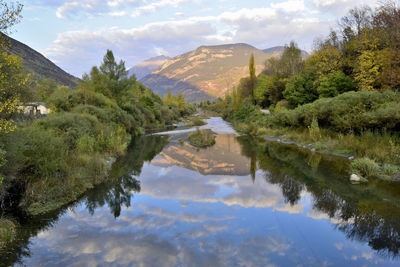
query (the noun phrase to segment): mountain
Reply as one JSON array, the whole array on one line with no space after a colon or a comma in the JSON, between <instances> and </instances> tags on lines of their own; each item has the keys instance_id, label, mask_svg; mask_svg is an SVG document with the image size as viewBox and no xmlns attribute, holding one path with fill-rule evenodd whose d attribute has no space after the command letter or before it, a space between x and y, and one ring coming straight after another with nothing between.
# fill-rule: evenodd
<instances>
[{"instance_id":1,"label":"mountain","mask_svg":"<svg viewBox=\"0 0 400 267\"><path fill-rule=\"evenodd\" d=\"M273 54L277 56L281 56L281 55L283 52L285 48L284 46L277 46L273 47L262 50L263 52L269 54Z\"/></svg>"},{"instance_id":2,"label":"mountain","mask_svg":"<svg viewBox=\"0 0 400 267\"><path fill-rule=\"evenodd\" d=\"M264 61L274 55L272 55L264 52L248 44L238 43L240 44L232 44L212 46L201 46L195 50L178 56L169 60L159 69L146 76L139 81L161 95L165 95L169 89L174 96L181 92L184 95L185 99L192 102L211 99L224 96L225 92L238 84L241 78L248 76L248 69L249 59L252 53L254 54L257 74L261 72L264 66Z\"/></svg>"},{"instance_id":3,"label":"mountain","mask_svg":"<svg viewBox=\"0 0 400 267\"><path fill-rule=\"evenodd\" d=\"M275 57L277 57L281 56L285 48L285 46L277 46L273 47L262 50L263 52L271 55ZM303 58L308 58L310 55L307 51L303 50L301 50L301 54Z\"/></svg>"},{"instance_id":4,"label":"mountain","mask_svg":"<svg viewBox=\"0 0 400 267\"><path fill-rule=\"evenodd\" d=\"M191 170L198 172L204 175L230 175L245 176L250 174L251 163L249 158L241 154L242 149L234 134L229 135L217 135L215 145L206 149L199 149L190 145L188 142L180 143L173 136L170 140L170 143L152 160L152 164L159 166L168 168L172 164Z\"/></svg>"},{"instance_id":5,"label":"mountain","mask_svg":"<svg viewBox=\"0 0 400 267\"><path fill-rule=\"evenodd\" d=\"M25 68L28 72L33 74L35 78L39 80L47 78L50 78L54 80L59 84L69 86L73 88L77 86L79 79L69 74L63 70L41 54L28 46L12 38L2 34L0 38L4 39L10 46L6 50L11 54L22 57L24 64Z\"/></svg>"},{"instance_id":6,"label":"mountain","mask_svg":"<svg viewBox=\"0 0 400 267\"><path fill-rule=\"evenodd\" d=\"M134 66L128 70L129 72L129 76L135 75L138 80L142 79L142 78L156 70L160 68L166 61L170 59L170 57L165 56L161 55L161 56L154 57L144 61L139 64Z\"/></svg>"}]
</instances>

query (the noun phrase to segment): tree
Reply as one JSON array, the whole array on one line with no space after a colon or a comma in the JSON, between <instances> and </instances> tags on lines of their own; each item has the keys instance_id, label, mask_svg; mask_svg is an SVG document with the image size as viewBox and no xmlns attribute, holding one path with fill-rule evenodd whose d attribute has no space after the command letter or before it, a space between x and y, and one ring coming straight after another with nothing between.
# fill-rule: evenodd
<instances>
[{"instance_id":1,"label":"tree","mask_svg":"<svg viewBox=\"0 0 400 267\"><path fill-rule=\"evenodd\" d=\"M295 107L301 105L312 102L318 98L318 94L314 87L315 74L311 72L306 72L306 73L294 75L290 79L286 85L286 89L284 90L283 95L290 105Z\"/></svg>"},{"instance_id":2,"label":"tree","mask_svg":"<svg viewBox=\"0 0 400 267\"><path fill-rule=\"evenodd\" d=\"M14 24L18 23L21 17L20 14L22 10L22 5L18 4L9 4L2 0L0 0L0 133L6 133L15 129L15 126L11 116L14 112L19 101L18 97L21 90L26 84L29 77L24 75L22 62L20 58L7 54L4 50L7 46L5 39L4 33L8 33L10 29Z\"/></svg>"},{"instance_id":3,"label":"tree","mask_svg":"<svg viewBox=\"0 0 400 267\"><path fill-rule=\"evenodd\" d=\"M83 88L83 90L93 90L102 94L117 101L124 101L124 100L129 92L138 91L144 92L145 88L139 88L140 86L136 81L135 77L129 78L127 76L127 72L124 61L121 60L120 63L116 63L115 58L111 50L107 50L102 63L100 67L93 67L89 75L84 75L83 80L84 82L80 84L80 88Z\"/></svg>"},{"instance_id":4,"label":"tree","mask_svg":"<svg viewBox=\"0 0 400 267\"><path fill-rule=\"evenodd\" d=\"M306 71L311 71L315 72L319 76L326 75L334 71L342 70L342 52L337 48L330 45L326 45L315 51L313 55L306 60L305 67Z\"/></svg>"},{"instance_id":5,"label":"tree","mask_svg":"<svg viewBox=\"0 0 400 267\"><path fill-rule=\"evenodd\" d=\"M9 34L12 27L20 21L21 17L21 13L23 5L17 2L18 3L8 3L3 0L0 0L0 51L4 49L7 45L5 41L3 33L4 34Z\"/></svg>"},{"instance_id":6,"label":"tree","mask_svg":"<svg viewBox=\"0 0 400 267\"><path fill-rule=\"evenodd\" d=\"M51 94L54 93L54 92L57 87L57 83L52 79L45 79L41 81L36 83L37 99L40 101L47 102L48 99Z\"/></svg>"},{"instance_id":7,"label":"tree","mask_svg":"<svg viewBox=\"0 0 400 267\"><path fill-rule=\"evenodd\" d=\"M119 64L116 63L115 58L112 51L111 50L107 50L106 55L104 56L102 65L100 66L100 70L103 74L107 74L110 79L119 81L119 80L127 77L128 71L126 70L124 61L120 60Z\"/></svg>"},{"instance_id":8,"label":"tree","mask_svg":"<svg viewBox=\"0 0 400 267\"><path fill-rule=\"evenodd\" d=\"M251 98L254 99L254 91L257 79L256 78L256 72L254 58L254 54L252 53L250 58L249 65L249 89Z\"/></svg>"},{"instance_id":9,"label":"tree","mask_svg":"<svg viewBox=\"0 0 400 267\"><path fill-rule=\"evenodd\" d=\"M344 16L339 23L339 25L342 29L343 32L347 31L346 35L350 35L349 32L351 32L351 35L356 36L361 33L363 29L371 27L372 9L368 6L360 6L362 7L357 7L350 10L347 16Z\"/></svg>"},{"instance_id":10,"label":"tree","mask_svg":"<svg viewBox=\"0 0 400 267\"><path fill-rule=\"evenodd\" d=\"M291 41L289 45L290 46L285 46L285 48L280 60L280 70L285 77L289 77L299 73L303 70L304 64L304 63L303 59L301 55L301 51L297 46L297 44L293 41Z\"/></svg>"},{"instance_id":11,"label":"tree","mask_svg":"<svg viewBox=\"0 0 400 267\"><path fill-rule=\"evenodd\" d=\"M356 86L351 77L347 76L341 71L340 70L331 73L325 76L320 80L319 85L317 88L318 93L320 98L323 97L333 97L348 91L351 91L356 90Z\"/></svg>"},{"instance_id":12,"label":"tree","mask_svg":"<svg viewBox=\"0 0 400 267\"><path fill-rule=\"evenodd\" d=\"M283 98L282 93L285 89L285 84L284 79L281 78L279 74L275 74L267 76L268 75L261 74L258 78L257 85L254 91L254 97L258 104L264 107L270 106L271 104L275 104Z\"/></svg>"}]
</instances>

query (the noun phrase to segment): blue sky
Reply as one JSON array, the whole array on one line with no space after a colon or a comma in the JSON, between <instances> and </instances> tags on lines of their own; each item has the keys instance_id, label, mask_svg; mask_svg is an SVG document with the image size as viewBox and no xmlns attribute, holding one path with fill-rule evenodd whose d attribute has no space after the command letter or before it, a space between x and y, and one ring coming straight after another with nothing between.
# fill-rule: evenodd
<instances>
[{"instance_id":1,"label":"blue sky","mask_svg":"<svg viewBox=\"0 0 400 267\"><path fill-rule=\"evenodd\" d=\"M274 0L149 0L19 0L24 5L23 20L14 29L12 37L28 45L42 53L68 72L79 77L85 72L89 72L92 66L99 65L107 49L112 49L117 58L125 60L128 68L148 58L159 55L175 56L196 48L201 45L210 45L230 43L247 43L261 49L285 44L294 39L302 49L311 50L314 38L326 36L330 28L335 27L339 18L347 13L350 8L364 4L375 6L378 2L374 0Z\"/></svg>"}]
</instances>

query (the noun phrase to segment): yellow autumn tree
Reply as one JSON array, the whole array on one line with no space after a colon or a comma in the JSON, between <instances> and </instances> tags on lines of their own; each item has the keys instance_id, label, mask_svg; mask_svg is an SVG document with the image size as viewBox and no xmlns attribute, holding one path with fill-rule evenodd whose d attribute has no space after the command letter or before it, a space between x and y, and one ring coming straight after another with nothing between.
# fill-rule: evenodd
<instances>
[{"instance_id":1,"label":"yellow autumn tree","mask_svg":"<svg viewBox=\"0 0 400 267\"><path fill-rule=\"evenodd\" d=\"M318 76L325 75L337 70L341 69L342 65L342 52L337 48L333 46L326 46L321 49L316 51L315 51L313 55L306 60L306 70L315 71Z\"/></svg>"},{"instance_id":2,"label":"yellow autumn tree","mask_svg":"<svg viewBox=\"0 0 400 267\"><path fill-rule=\"evenodd\" d=\"M20 14L22 10L22 5L18 3L15 4L0 0L0 133L6 133L15 129L14 123L10 116L15 112L18 101L18 95L21 91L20 89L26 86L29 77L23 73L23 67L22 60L15 56L9 54L5 51L8 45L7 39L5 34L9 33L10 28L15 24L18 23L21 17Z\"/></svg>"},{"instance_id":3,"label":"yellow autumn tree","mask_svg":"<svg viewBox=\"0 0 400 267\"><path fill-rule=\"evenodd\" d=\"M14 122L11 118L11 116L15 111L21 95L22 94L27 91L26 89L30 82L30 76L24 72L24 68L23 63L21 58L7 53L8 52L1 52L0 55L0 133L6 133L14 130L15 128Z\"/></svg>"}]
</instances>

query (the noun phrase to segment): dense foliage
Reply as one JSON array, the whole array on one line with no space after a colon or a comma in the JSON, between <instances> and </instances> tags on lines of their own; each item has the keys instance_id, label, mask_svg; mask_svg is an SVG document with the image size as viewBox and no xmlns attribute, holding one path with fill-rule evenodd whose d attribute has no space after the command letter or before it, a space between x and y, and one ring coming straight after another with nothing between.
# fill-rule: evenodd
<instances>
[{"instance_id":1,"label":"dense foliage","mask_svg":"<svg viewBox=\"0 0 400 267\"><path fill-rule=\"evenodd\" d=\"M381 130L390 131L398 131L400 128L400 93L387 91L382 93L378 92L364 91L358 92L349 92L333 98L323 98L311 103L300 106L293 110L282 111L271 116L269 122L273 125L288 127L301 127L308 128L312 123L313 119L317 119L319 127L326 128L345 133L353 131L360 133L367 130L377 131Z\"/></svg>"},{"instance_id":2,"label":"dense foliage","mask_svg":"<svg viewBox=\"0 0 400 267\"><path fill-rule=\"evenodd\" d=\"M37 83L37 96L40 100L45 101L52 111L48 116L34 121L22 121L13 133L0 136L6 152L5 160L14 164L3 164L1 170L5 176L2 188L1 201L6 201L8 193L7 189L19 184L25 189L19 205L32 214L48 211L73 200L89 188L105 179L115 156L124 152L131 139L138 135L143 134L146 129L156 128L171 124L182 116L187 115L193 112L193 107L185 102L182 96L170 96L164 101L157 95L137 81L134 76L129 78L123 61L117 63L112 52L108 50L100 67L93 67L90 74L84 75L83 80L75 91L63 86L55 86L54 82L47 80Z\"/></svg>"}]
</instances>

